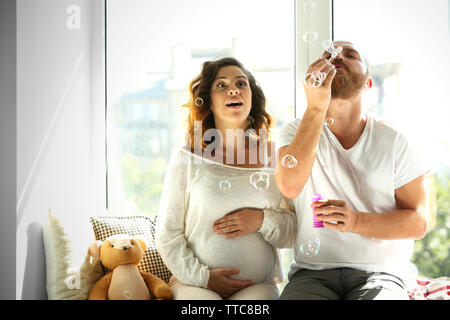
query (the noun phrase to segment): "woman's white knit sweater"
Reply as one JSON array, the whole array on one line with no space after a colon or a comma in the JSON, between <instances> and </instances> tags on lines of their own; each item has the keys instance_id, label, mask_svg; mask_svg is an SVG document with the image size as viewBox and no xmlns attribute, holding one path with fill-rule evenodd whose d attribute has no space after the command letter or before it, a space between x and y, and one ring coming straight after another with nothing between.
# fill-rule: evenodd
<instances>
[{"instance_id":1,"label":"woman's white knit sweater","mask_svg":"<svg viewBox=\"0 0 450 320\"><path fill-rule=\"evenodd\" d=\"M210 270L217 268L239 268L241 273L230 278L242 280L251 280L255 283L264 282L281 282L282 272L278 248L291 248L294 242L297 223L292 201L282 196L277 187L274 177L274 168L244 168L225 165L200 157L181 147L172 156L166 171L156 230L156 244L164 262L176 278L185 284L206 288L209 280ZM234 210L247 207L263 209L264 213L263 224L259 231L247 235L229 239L213 232L213 223ZM257 190L250 182L251 173L264 171L270 176L270 186L265 190Z\"/></svg>"}]
</instances>

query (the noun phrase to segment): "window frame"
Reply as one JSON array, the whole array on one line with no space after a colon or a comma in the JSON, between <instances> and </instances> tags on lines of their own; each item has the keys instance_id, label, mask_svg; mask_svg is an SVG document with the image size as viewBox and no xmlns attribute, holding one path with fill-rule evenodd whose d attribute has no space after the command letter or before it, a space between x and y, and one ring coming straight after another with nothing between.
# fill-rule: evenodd
<instances>
[{"instance_id":1,"label":"window frame","mask_svg":"<svg viewBox=\"0 0 450 320\"><path fill-rule=\"evenodd\" d=\"M90 1L89 23L90 33L89 47L90 65L90 94L91 116L91 176L92 192L91 203L93 212L104 213L108 210L107 199L107 182L108 176L107 153L107 137L106 133L107 119L107 96L106 51L107 47L106 40L106 6L107 0Z\"/></svg>"},{"instance_id":2,"label":"window frame","mask_svg":"<svg viewBox=\"0 0 450 320\"><path fill-rule=\"evenodd\" d=\"M295 99L295 114L296 118L301 118L306 108L306 99L302 84L306 71L311 63L318 59L323 52L322 41L326 39L334 40L332 31L333 23L333 0L295 0L295 23L296 27L295 36ZM302 35L308 31L312 31L316 32L318 36L318 40L305 43L302 39ZM306 11L302 8L309 3L315 4L315 9L310 11Z\"/></svg>"}]
</instances>

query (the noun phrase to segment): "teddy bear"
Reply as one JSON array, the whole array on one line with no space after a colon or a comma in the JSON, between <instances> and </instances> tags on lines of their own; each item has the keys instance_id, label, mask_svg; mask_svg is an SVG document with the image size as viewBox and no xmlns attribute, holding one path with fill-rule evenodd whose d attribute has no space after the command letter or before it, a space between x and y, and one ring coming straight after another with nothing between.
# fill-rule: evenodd
<instances>
[{"instance_id":1,"label":"teddy bear","mask_svg":"<svg viewBox=\"0 0 450 320\"><path fill-rule=\"evenodd\" d=\"M97 241L90 245L88 252L91 256L99 258L103 265L108 269L113 270L105 275L91 288L88 299L91 300L147 300L151 299L151 293L156 299L163 300L168 300L172 298L171 288L163 280L152 274L140 271L137 267L141 261L147 246L144 236L131 236L127 234L117 234L107 238L103 241Z\"/></svg>"}]
</instances>

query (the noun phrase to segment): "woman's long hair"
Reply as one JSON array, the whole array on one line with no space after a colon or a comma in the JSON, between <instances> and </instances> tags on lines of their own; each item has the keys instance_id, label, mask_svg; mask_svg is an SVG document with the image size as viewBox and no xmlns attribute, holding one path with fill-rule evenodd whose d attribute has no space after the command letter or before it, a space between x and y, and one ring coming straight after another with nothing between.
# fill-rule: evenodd
<instances>
[{"instance_id":1,"label":"woman's long hair","mask_svg":"<svg viewBox=\"0 0 450 320\"><path fill-rule=\"evenodd\" d=\"M241 69L247 76L252 93L252 107L249 115L251 128L255 130L258 136L261 129L265 130L267 137L270 133L270 129L272 126L273 121L270 115L266 111L266 101L265 96L261 88L251 73L243 67L239 61L232 57L228 57L213 61L208 61L204 63L200 74L191 81L189 85L190 100L183 106L189 109L189 114L186 120L187 124L187 144L190 145L192 152L194 150L195 138L195 131L200 129L195 125L201 123L201 137L203 137L206 130L215 128L214 118L211 109L211 88L214 81L220 68L227 66L235 66ZM198 97L203 100L202 106L196 106L195 101ZM203 151L208 144L202 139L201 145ZM196 132L199 137L200 132Z\"/></svg>"}]
</instances>

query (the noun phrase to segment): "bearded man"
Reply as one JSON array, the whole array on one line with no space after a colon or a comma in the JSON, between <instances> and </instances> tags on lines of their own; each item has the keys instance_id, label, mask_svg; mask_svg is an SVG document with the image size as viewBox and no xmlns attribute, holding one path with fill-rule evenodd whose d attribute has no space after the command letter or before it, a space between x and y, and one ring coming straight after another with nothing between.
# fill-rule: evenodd
<instances>
[{"instance_id":1,"label":"bearded man","mask_svg":"<svg viewBox=\"0 0 450 320\"><path fill-rule=\"evenodd\" d=\"M302 119L297 119L285 126L278 137L279 165L276 175L277 186L285 196L294 200L298 220L296 241L294 251L295 258L288 276L289 282L279 299L408 299L407 289L415 280L415 268L410 262L414 246L414 239L420 239L426 234L428 209L424 166L404 135L393 126L364 112L363 92L373 87L367 60L356 46L350 42L338 41L333 44L344 48L330 63L328 51L310 66L307 72L321 71L327 76L321 87L304 86L307 99L307 107ZM283 157L288 155L295 158L298 164L294 167L281 165ZM323 224L324 228L313 228L313 213ZM312 202L313 194L320 194L328 200Z\"/></svg>"}]
</instances>

